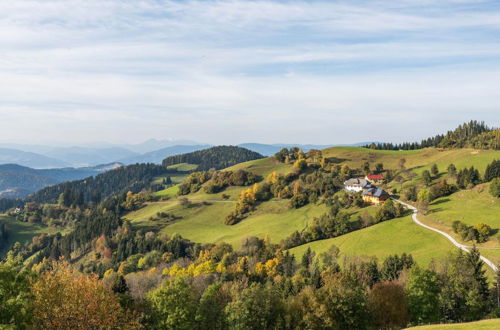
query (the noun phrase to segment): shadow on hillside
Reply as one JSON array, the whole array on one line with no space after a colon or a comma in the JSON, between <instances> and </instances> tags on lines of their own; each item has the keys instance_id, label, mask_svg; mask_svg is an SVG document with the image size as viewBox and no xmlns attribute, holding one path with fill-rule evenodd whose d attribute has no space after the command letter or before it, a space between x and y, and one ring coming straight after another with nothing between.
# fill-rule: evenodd
<instances>
[{"instance_id":1,"label":"shadow on hillside","mask_svg":"<svg viewBox=\"0 0 500 330\"><path fill-rule=\"evenodd\" d=\"M444 198L446 199L437 200L431 203L431 205L437 205L448 202L451 200L448 198Z\"/></svg>"},{"instance_id":2,"label":"shadow on hillside","mask_svg":"<svg viewBox=\"0 0 500 330\"><path fill-rule=\"evenodd\" d=\"M428 214L435 213L437 213L443 211L443 208L439 208L438 206L438 208L434 209L428 211Z\"/></svg>"},{"instance_id":3,"label":"shadow on hillside","mask_svg":"<svg viewBox=\"0 0 500 330\"><path fill-rule=\"evenodd\" d=\"M445 176L446 173L442 172L441 172L436 175L438 176L432 176L433 180L437 180L440 179L444 176Z\"/></svg>"},{"instance_id":4,"label":"shadow on hillside","mask_svg":"<svg viewBox=\"0 0 500 330\"><path fill-rule=\"evenodd\" d=\"M351 159L342 158L334 157L329 157L325 159L328 161L328 162L337 164L340 163L347 161L350 161Z\"/></svg>"}]
</instances>

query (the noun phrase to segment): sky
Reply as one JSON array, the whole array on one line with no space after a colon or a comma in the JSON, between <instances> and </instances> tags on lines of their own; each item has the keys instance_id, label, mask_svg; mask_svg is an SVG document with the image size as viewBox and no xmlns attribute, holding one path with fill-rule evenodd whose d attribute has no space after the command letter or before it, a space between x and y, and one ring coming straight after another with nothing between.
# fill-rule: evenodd
<instances>
[{"instance_id":1,"label":"sky","mask_svg":"<svg viewBox=\"0 0 500 330\"><path fill-rule=\"evenodd\" d=\"M0 1L0 142L70 144L103 141L115 143L137 143L147 139L185 139L214 144L235 144L244 142L337 144L367 141L412 141L443 132L471 119L482 120L492 126L500 126L500 1L462 0L338 1L200 1L16 0Z\"/></svg>"}]
</instances>

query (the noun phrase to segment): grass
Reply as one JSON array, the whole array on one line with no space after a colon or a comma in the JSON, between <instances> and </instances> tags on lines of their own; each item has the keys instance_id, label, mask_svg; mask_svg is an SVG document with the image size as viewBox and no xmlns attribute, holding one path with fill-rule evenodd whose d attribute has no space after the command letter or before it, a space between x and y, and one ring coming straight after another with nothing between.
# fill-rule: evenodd
<instances>
[{"instance_id":1,"label":"grass","mask_svg":"<svg viewBox=\"0 0 500 330\"><path fill-rule=\"evenodd\" d=\"M445 324L431 325L415 327L408 328L408 329L423 330L470 330L493 330L500 329L500 319L491 319L489 320L483 320L475 322L466 323L450 324Z\"/></svg>"},{"instance_id":2,"label":"grass","mask_svg":"<svg viewBox=\"0 0 500 330\"><path fill-rule=\"evenodd\" d=\"M184 163L178 163L180 164L176 164L168 166L167 169L175 169L178 171L183 172L187 172L195 170L198 168L198 165L194 164Z\"/></svg>"},{"instance_id":3,"label":"grass","mask_svg":"<svg viewBox=\"0 0 500 330\"><path fill-rule=\"evenodd\" d=\"M224 219L234 208L235 204L231 201L222 201L205 204L196 201L190 208L181 207L175 200L164 203L153 203L142 209L131 213L126 217L136 226L154 228L170 235L177 233L184 237L196 242L204 243L227 242L236 248L240 247L243 238L250 236L264 237L268 235L273 242L278 242L286 237L296 230L302 230L309 220L322 214L327 210L325 206L310 205L297 209L288 209L288 201L270 201L262 203L251 215L236 225L230 226L224 224ZM154 216L160 211L170 213L181 219L164 227L165 223L149 221L149 217Z\"/></svg>"},{"instance_id":4,"label":"grass","mask_svg":"<svg viewBox=\"0 0 500 330\"><path fill-rule=\"evenodd\" d=\"M452 222L458 220L471 226L475 225L482 222L491 226L495 233L486 243L478 244L480 253L497 264L500 264L500 225L500 199L492 197L488 192L489 184L483 184L475 187L469 190L462 190L446 197L439 198L432 202L429 208L430 212L425 216L420 213L419 218L422 222L444 231L453 236L456 240L468 245L472 245L475 243L471 241L463 242L459 236L452 231Z\"/></svg>"},{"instance_id":5,"label":"grass","mask_svg":"<svg viewBox=\"0 0 500 330\"><path fill-rule=\"evenodd\" d=\"M52 234L56 233L58 230L54 228L42 226L35 224L25 222L21 222L11 217L4 215L0 215L0 222L4 223L6 224L9 235L7 240L0 249L0 258L3 258L12 245L16 242L20 242L23 243L31 241L33 237L37 236L43 233Z\"/></svg>"},{"instance_id":6,"label":"grass","mask_svg":"<svg viewBox=\"0 0 500 330\"><path fill-rule=\"evenodd\" d=\"M170 176L171 180L173 184L178 184L182 182L188 175L189 174L177 174L175 175L167 175L156 177L153 181L153 183L160 184L161 182L162 184L164 179Z\"/></svg>"},{"instance_id":7,"label":"grass","mask_svg":"<svg viewBox=\"0 0 500 330\"><path fill-rule=\"evenodd\" d=\"M277 161L272 157L265 158L246 162L245 162L231 166L225 170L231 171L235 171L241 169L246 170L261 176L265 178L274 171L281 174L285 174L290 173L292 169L292 165L286 164L281 163Z\"/></svg>"},{"instance_id":8,"label":"grass","mask_svg":"<svg viewBox=\"0 0 500 330\"><path fill-rule=\"evenodd\" d=\"M155 196L174 196L178 193L179 189L180 188L176 185L177 186L172 186L163 190L159 191L154 193Z\"/></svg>"},{"instance_id":9,"label":"grass","mask_svg":"<svg viewBox=\"0 0 500 330\"><path fill-rule=\"evenodd\" d=\"M340 249L342 256L375 256L380 260L394 254L400 254L404 252L412 254L419 265L426 266L434 259L445 257L449 252L454 251L453 245L440 235L418 226L412 222L410 216L386 221L379 224L338 237L309 243L289 250L299 259L309 247L318 254L325 251L334 244Z\"/></svg>"},{"instance_id":10,"label":"grass","mask_svg":"<svg viewBox=\"0 0 500 330\"><path fill-rule=\"evenodd\" d=\"M324 157L332 157L339 162L345 163L352 167L360 167L366 161L370 162L372 167L379 162L383 163L385 168L397 169L400 158L406 158L406 168L413 169L415 173L419 174L426 169L430 170L431 166L435 163L441 171L445 171L447 167L450 163L454 163L457 169L473 166L483 172L488 164L494 160L500 158L500 151L467 149L452 149L446 150L434 148L428 148L417 150L401 151L379 150L374 150L358 147L334 147L323 150Z\"/></svg>"},{"instance_id":11,"label":"grass","mask_svg":"<svg viewBox=\"0 0 500 330\"><path fill-rule=\"evenodd\" d=\"M443 228L448 232L458 238L458 236L452 232L451 226L453 221L458 220L471 226L475 225L482 222L489 225L495 230L500 230L500 199L494 197L489 194L489 184L477 185L472 189L459 191L449 196L439 198L432 202L429 208L429 214L425 216L421 216L423 220L431 224L435 224ZM500 247L499 241L496 237L492 237L487 245ZM497 238L500 235L496 234Z\"/></svg>"}]
</instances>

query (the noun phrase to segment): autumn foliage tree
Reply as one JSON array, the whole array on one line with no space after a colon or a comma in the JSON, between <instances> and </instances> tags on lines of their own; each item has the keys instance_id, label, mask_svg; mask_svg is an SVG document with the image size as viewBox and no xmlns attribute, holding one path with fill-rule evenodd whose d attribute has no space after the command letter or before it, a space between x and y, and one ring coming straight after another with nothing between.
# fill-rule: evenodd
<instances>
[{"instance_id":1,"label":"autumn foliage tree","mask_svg":"<svg viewBox=\"0 0 500 330\"><path fill-rule=\"evenodd\" d=\"M137 329L141 326L131 313L127 313L120 305L117 296L107 289L97 275L86 275L78 272L71 268L69 264L64 262L60 263L54 262L50 270L42 274L32 287L33 297L33 323L38 328L47 329Z\"/></svg>"},{"instance_id":2,"label":"autumn foliage tree","mask_svg":"<svg viewBox=\"0 0 500 330\"><path fill-rule=\"evenodd\" d=\"M407 308L406 298L403 286L396 282L382 282L374 285L368 296L368 305L374 320L374 324L381 329L388 329L405 327L407 325L409 318Z\"/></svg>"}]
</instances>

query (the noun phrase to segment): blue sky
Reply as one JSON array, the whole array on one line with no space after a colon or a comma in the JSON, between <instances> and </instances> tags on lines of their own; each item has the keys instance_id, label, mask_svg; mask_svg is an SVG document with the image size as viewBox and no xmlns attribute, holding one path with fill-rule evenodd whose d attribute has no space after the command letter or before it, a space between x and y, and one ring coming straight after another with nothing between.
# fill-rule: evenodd
<instances>
[{"instance_id":1,"label":"blue sky","mask_svg":"<svg viewBox=\"0 0 500 330\"><path fill-rule=\"evenodd\" d=\"M0 132L1 142L76 144L95 141L134 143L150 138L190 139L215 144L234 144L244 142L333 144L373 140L397 142L418 139L444 131L470 119L484 120L491 125L500 127L500 1L445 0L439 1L169 1L155 0L133 1L78 0L51 1L16 0L0 2Z\"/></svg>"}]
</instances>

